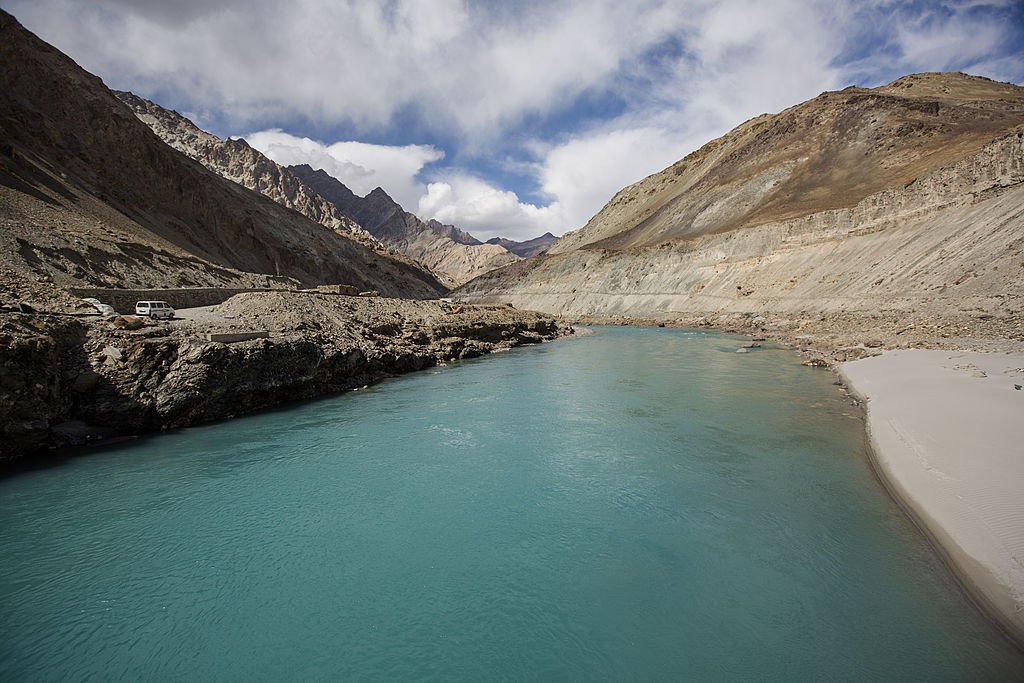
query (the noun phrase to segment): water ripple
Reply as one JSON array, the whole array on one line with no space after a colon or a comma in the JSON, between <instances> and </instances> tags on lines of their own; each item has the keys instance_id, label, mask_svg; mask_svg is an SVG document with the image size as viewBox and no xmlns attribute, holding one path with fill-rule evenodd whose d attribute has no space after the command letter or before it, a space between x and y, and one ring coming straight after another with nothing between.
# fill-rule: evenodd
<instances>
[{"instance_id":1,"label":"water ripple","mask_svg":"<svg viewBox=\"0 0 1024 683\"><path fill-rule=\"evenodd\" d=\"M7 680L717 680L1010 680L1022 661L964 598L934 555L876 484L864 458L862 433L826 374L801 367L797 358L774 350L735 355L735 340L702 332L610 329L589 337L390 380L369 390L110 448L47 470L29 471L0 482L0 679Z\"/></svg>"}]
</instances>

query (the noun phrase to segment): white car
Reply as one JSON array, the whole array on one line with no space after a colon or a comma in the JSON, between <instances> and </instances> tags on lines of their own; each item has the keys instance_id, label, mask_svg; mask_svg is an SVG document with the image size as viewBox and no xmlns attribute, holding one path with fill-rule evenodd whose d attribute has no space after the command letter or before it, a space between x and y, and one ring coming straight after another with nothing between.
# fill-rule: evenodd
<instances>
[{"instance_id":1,"label":"white car","mask_svg":"<svg viewBox=\"0 0 1024 683\"><path fill-rule=\"evenodd\" d=\"M164 318L167 319L173 319L175 315L175 311L167 301L137 301L135 308L135 314L138 316L148 316L154 319Z\"/></svg>"}]
</instances>

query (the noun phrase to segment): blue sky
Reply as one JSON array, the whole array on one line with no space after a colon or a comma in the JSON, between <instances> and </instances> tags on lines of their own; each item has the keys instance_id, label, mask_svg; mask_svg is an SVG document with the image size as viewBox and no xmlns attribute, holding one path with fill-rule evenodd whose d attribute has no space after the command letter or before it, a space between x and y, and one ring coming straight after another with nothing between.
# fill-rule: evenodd
<instances>
[{"instance_id":1,"label":"blue sky","mask_svg":"<svg viewBox=\"0 0 1024 683\"><path fill-rule=\"evenodd\" d=\"M113 87L132 91L182 113L220 137L241 136L281 163L307 163L327 170L362 195L380 185L409 211L467 229L483 239L498 235L519 239L580 228L619 189L659 170L754 115L779 111L823 92L851 85L876 86L913 72L957 70L1024 84L1024 5L1018 1L893 2L886 0L724 0L717 2L670 0L589 0L481 2L454 0L331 1L223 0L0 0L23 24Z\"/></svg>"}]
</instances>

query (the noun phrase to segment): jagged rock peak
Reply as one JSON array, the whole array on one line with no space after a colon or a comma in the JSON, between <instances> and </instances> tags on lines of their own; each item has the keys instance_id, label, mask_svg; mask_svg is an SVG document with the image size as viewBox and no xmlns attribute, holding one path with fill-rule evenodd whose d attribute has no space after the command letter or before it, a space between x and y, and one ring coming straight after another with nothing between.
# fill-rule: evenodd
<instances>
[{"instance_id":1,"label":"jagged rock peak","mask_svg":"<svg viewBox=\"0 0 1024 683\"><path fill-rule=\"evenodd\" d=\"M486 245L456 227L442 224L435 220L424 221L412 213L406 211L381 188L377 188L360 198L341 182L322 170L315 170L306 164L288 167L294 173L321 195L333 202L344 212L355 219L380 241L425 265L441 277L446 284L454 286L495 268L517 261L519 257L499 245Z\"/></svg>"},{"instance_id":2,"label":"jagged rock peak","mask_svg":"<svg viewBox=\"0 0 1024 683\"><path fill-rule=\"evenodd\" d=\"M249 189L256 191L330 229L358 240L371 248L382 249L381 245L355 221L341 212L332 204L318 195L291 172L253 148L243 138L222 139L201 129L183 115L129 92L115 91L115 95L123 102L166 143L202 164L212 171Z\"/></svg>"}]
</instances>

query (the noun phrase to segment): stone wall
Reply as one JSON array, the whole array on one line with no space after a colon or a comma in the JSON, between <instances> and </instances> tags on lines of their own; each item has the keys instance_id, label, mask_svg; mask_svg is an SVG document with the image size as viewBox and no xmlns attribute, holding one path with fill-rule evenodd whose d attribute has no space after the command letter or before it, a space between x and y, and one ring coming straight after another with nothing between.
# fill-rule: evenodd
<instances>
[{"instance_id":1,"label":"stone wall","mask_svg":"<svg viewBox=\"0 0 1024 683\"><path fill-rule=\"evenodd\" d=\"M349 285L339 284L332 284L328 285L320 285L316 288L316 292L330 294L338 294L352 296L358 296L361 291L357 288Z\"/></svg>"}]
</instances>

